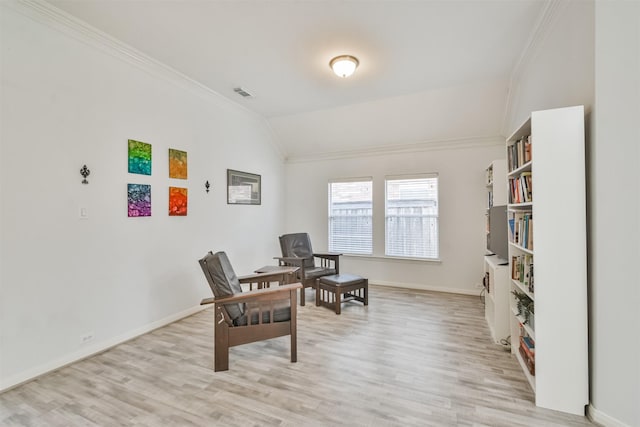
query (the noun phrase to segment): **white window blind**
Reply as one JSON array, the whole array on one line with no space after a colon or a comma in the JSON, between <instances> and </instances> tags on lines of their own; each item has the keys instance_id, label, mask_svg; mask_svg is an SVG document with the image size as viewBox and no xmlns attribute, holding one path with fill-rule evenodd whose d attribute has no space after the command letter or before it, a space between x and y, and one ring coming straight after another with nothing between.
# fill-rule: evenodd
<instances>
[{"instance_id":1,"label":"white window blind","mask_svg":"<svg viewBox=\"0 0 640 427\"><path fill-rule=\"evenodd\" d=\"M386 177L385 226L386 233L385 246L385 255L392 256L431 259L439 259L438 200L438 174L424 174L415 176L399 177Z\"/></svg>"},{"instance_id":2,"label":"white window blind","mask_svg":"<svg viewBox=\"0 0 640 427\"><path fill-rule=\"evenodd\" d=\"M372 178L360 178L351 180L333 181L329 183L329 251L350 254L372 254Z\"/></svg>"}]
</instances>

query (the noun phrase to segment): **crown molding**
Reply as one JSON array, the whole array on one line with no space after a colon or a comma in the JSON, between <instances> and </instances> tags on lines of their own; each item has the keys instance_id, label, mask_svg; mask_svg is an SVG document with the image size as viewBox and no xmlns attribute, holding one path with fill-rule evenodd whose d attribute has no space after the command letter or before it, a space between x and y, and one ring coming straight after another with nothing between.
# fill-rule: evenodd
<instances>
[{"instance_id":1,"label":"crown molding","mask_svg":"<svg viewBox=\"0 0 640 427\"><path fill-rule=\"evenodd\" d=\"M226 97L175 69L145 54L140 51L43 0L4 0L0 3L23 15L88 45L136 67L154 76L162 79L172 84L222 108L232 111L241 111L262 124L267 130L271 144L282 159L286 158L284 152L267 120L261 115Z\"/></svg>"},{"instance_id":2,"label":"crown molding","mask_svg":"<svg viewBox=\"0 0 640 427\"><path fill-rule=\"evenodd\" d=\"M508 127L513 118L514 113L513 108L515 104L516 90L516 84L523 74L527 67L535 57L541 45L551 30L560 12L566 5L566 0L548 0L543 8L525 45L511 73L503 119L502 129L504 134L510 134Z\"/></svg>"},{"instance_id":3,"label":"crown molding","mask_svg":"<svg viewBox=\"0 0 640 427\"><path fill-rule=\"evenodd\" d=\"M235 109L241 110L255 116L256 114L240 104L234 102L193 79L165 64L145 54L140 51L58 8L42 0L10 0L5 3L18 12L74 38L79 41L98 49L154 75L165 79L205 98Z\"/></svg>"},{"instance_id":4,"label":"crown molding","mask_svg":"<svg viewBox=\"0 0 640 427\"><path fill-rule=\"evenodd\" d=\"M368 157L429 151L466 149L504 145L505 141L504 137L500 136L482 136L478 137L471 137L452 139L433 140L407 144L395 145L375 146L352 150L325 152L289 156L286 160L286 163L296 163L313 162L339 159Z\"/></svg>"}]
</instances>

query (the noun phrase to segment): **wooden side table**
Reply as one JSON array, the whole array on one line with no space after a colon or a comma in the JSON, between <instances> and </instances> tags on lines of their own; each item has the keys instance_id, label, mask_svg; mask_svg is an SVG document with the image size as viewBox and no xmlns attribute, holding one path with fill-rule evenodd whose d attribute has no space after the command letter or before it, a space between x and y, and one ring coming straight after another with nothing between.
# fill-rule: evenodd
<instances>
[{"instance_id":1,"label":"wooden side table","mask_svg":"<svg viewBox=\"0 0 640 427\"><path fill-rule=\"evenodd\" d=\"M283 266L277 266L267 265L255 270L255 273L264 274L268 280L258 282L257 285L258 289L270 287L270 283L277 281L279 285L294 283L295 281L295 274L299 269L299 267ZM250 291L252 287L250 283Z\"/></svg>"}]
</instances>

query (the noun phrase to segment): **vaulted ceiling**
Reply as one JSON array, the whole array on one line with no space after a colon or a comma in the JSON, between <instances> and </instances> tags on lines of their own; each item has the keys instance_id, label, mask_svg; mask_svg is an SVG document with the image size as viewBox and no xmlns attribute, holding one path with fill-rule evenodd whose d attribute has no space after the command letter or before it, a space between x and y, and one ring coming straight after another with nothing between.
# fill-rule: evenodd
<instances>
[{"instance_id":1,"label":"vaulted ceiling","mask_svg":"<svg viewBox=\"0 0 640 427\"><path fill-rule=\"evenodd\" d=\"M548 0L339 1L253 0L235 1L173 0L153 1L71 0L48 0L53 5L264 117L270 124L285 155L294 158L326 153L437 141L500 135L506 106L510 77L537 26ZM361 65L350 79L334 76L328 65L331 58L342 53L357 56ZM239 86L252 94L253 98L242 98L232 90Z\"/></svg>"}]
</instances>

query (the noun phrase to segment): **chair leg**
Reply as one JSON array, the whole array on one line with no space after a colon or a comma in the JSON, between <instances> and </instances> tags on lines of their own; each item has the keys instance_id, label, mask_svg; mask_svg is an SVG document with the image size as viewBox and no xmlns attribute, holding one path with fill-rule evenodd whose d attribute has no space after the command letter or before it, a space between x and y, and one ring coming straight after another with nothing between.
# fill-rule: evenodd
<instances>
[{"instance_id":1,"label":"chair leg","mask_svg":"<svg viewBox=\"0 0 640 427\"><path fill-rule=\"evenodd\" d=\"M215 313L219 313L219 316L214 316L214 370L215 372L228 370L229 356L229 342L228 338L229 332L229 326L224 322L219 322L217 318L223 314L219 311L221 308L216 307Z\"/></svg>"},{"instance_id":2,"label":"chair leg","mask_svg":"<svg viewBox=\"0 0 640 427\"><path fill-rule=\"evenodd\" d=\"M322 292L318 283L316 285L315 306L320 306L321 304L321 292Z\"/></svg>"},{"instance_id":3,"label":"chair leg","mask_svg":"<svg viewBox=\"0 0 640 427\"><path fill-rule=\"evenodd\" d=\"M365 306L368 305L368 279L365 279L364 294L364 304Z\"/></svg>"},{"instance_id":4,"label":"chair leg","mask_svg":"<svg viewBox=\"0 0 640 427\"><path fill-rule=\"evenodd\" d=\"M290 325L291 347L291 362L293 363L297 362L297 314L296 303L295 305L297 291L292 289L290 299Z\"/></svg>"}]
</instances>

